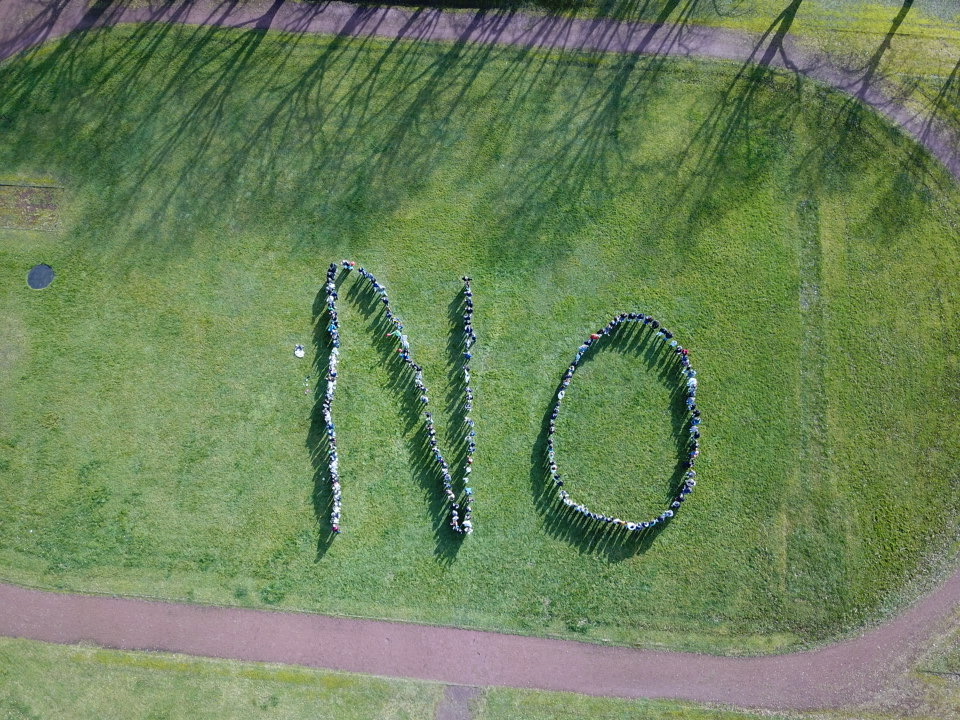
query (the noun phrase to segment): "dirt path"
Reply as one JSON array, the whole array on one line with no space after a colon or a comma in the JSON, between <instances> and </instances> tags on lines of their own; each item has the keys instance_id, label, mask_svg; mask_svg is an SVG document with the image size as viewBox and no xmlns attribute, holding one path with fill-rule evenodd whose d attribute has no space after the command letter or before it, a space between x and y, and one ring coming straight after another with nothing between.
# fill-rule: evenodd
<instances>
[{"instance_id":1,"label":"dirt path","mask_svg":"<svg viewBox=\"0 0 960 720\"><path fill-rule=\"evenodd\" d=\"M287 663L387 676L414 677L459 685L523 687L632 698L668 698L776 709L810 709L874 703L890 695L928 641L946 629L960 600L960 574L956 574L937 590L893 620L852 640L810 652L751 658L735 658L644 650L450 628L316 615L147 601L127 598L65 594L0 585L0 634L68 644L87 642L106 647L135 650L158 650L253 661Z\"/></svg>"},{"instance_id":2,"label":"dirt path","mask_svg":"<svg viewBox=\"0 0 960 720\"><path fill-rule=\"evenodd\" d=\"M0 585L0 634L63 643L91 642L105 647L173 651L198 655L298 664L382 675L414 677L470 686L502 685L625 697L668 697L752 707L809 709L871 703L892 695L922 649L952 622L960 602L960 576L957 572L937 590L893 620L854 639L812 652L756 658L729 658L649 651L419 625L55 593ZM83 0L0 0L0 60L75 30L120 23L158 21L314 33L532 46L723 59L779 67L825 82L874 107L915 137L960 180L960 144L932 118L915 114L885 92L873 70L846 68L828 57L807 55L794 45L781 22L762 36L693 26L631 24L535 16L506 12L489 13L367 8L337 3L310 5L283 2L175 2L132 8L125 2L101 2L91 10Z\"/></svg>"}]
</instances>

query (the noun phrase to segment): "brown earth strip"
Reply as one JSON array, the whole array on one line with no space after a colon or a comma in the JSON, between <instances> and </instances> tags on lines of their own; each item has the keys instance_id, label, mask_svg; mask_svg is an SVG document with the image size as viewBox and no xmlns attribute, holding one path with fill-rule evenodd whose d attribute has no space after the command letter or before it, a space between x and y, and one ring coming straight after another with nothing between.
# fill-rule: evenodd
<instances>
[{"instance_id":1,"label":"brown earth strip","mask_svg":"<svg viewBox=\"0 0 960 720\"><path fill-rule=\"evenodd\" d=\"M470 720L474 718L472 704L481 693L480 688L458 685L448 685L445 689L444 697L437 708L435 720Z\"/></svg>"},{"instance_id":2,"label":"brown earth strip","mask_svg":"<svg viewBox=\"0 0 960 720\"><path fill-rule=\"evenodd\" d=\"M54 187L0 184L0 229L7 229L53 231L59 228L59 212L62 189Z\"/></svg>"}]
</instances>

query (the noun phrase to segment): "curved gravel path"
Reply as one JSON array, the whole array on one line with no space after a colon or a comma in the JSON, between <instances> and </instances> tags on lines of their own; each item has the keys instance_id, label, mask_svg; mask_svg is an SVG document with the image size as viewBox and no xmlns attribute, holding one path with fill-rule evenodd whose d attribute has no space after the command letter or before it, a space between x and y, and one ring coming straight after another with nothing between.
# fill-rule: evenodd
<instances>
[{"instance_id":1,"label":"curved gravel path","mask_svg":"<svg viewBox=\"0 0 960 720\"><path fill-rule=\"evenodd\" d=\"M633 698L660 697L778 709L804 709L861 705L892 697L923 649L955 622L960 599L960 571L893 620L856 638L814 651L756 658L734 658L652 651L410 624L48 592L0 584L0 634L61 643L89 642L112 648L169 651L246 660L291 663L381 675L414 677L471 686L511 686ZM511 12L452 12L360 7L338 3L315 5L275 2L218 3L208 0L130 7L125 2L103 3L91 10L83 0L0 0L0 60L72 31L125 22L172 22L294 32L501 44L722 59L784 68L834 86L881 112L927 148L960 181L960 142L932 118L914 113L885 92L873 70L846 68L829 57L804 54L787 35L789 17L783 16L763 35L700 27L530 16Z\"/></svg>"}]
</instances>

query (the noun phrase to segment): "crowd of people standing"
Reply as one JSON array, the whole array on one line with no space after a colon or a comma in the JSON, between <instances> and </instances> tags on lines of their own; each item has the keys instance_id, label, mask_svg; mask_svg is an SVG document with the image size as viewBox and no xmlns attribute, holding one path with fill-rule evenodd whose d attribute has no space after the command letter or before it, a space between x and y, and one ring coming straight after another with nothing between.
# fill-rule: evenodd
<instances>
[{"instance_id":1,"label":"crowd of people standing","mask_svg":"<svg viewBox=\"0 0 960 720\"><path fill-rule=\"evenodd\" d=\"M696 401L698 384L697 373L691 366L689 350L680 345L671 332L650 315L639 313L621 313L579 346L560 383L549 420L547 444L547 462L560 502L571 511L596 522L638 533L664 523L675 515L697 484L695 466L700 451L701 413ZM685 424L689 436L682 462L682 484L663 512L647 520L627 520L595 511L573 499L567 489L557 463L557 422L565 395L577 370L588 353L619 327L627 322L641 325L673 360L681 380L687 416ZM396 341L399 358L412 370L414 384L422 407L422 416L432 455L441 476L444 494L450 509L450 526L454 532L466 535L473 533L473 489L469 486L476 447L475 423L470 414L473 408L470 361L477 338L473 324L474 301L470 277L464 277L462 364L464 400L464 442L467 449L462 474L463 491L460 495L455 491L453 473L439 446L433 414L429 411L430 395L423 377L423 368L414 359L409 339L402 322L393 310L386 288L374 275L352 261L345 260L329 265L325 286L329 336L331 345L322 410L329 447L329 475L332 494L331 525L334 533L341 533L342 494L336 431L332 410L337 386L341 344L339 319L337 309L337 275L356 271L369 285L382 304L390 330L385 334Z\"/></svg>"},{"instance_id":2,"label":"crowd of people standing","mask_svg":"<svg viewBox=\"0 0 960 720\"><path fill-rule=\"evenodd\" d=\"M332 262L328 269L326 283L326 306L329 317L327 328L332 346L328 362L327 385L322 407L329 448L329 473L332 495L331 524L334 533L341 533L342 505L342 487L340 478L336 431L332 411L337 384L341 342L337 303L338 295L336 282L338 271L348 273L354 270L369 284L382 303L387 321L392 327L387 336L396 339L398 356L413 371L413 381L423 408L423 418L433 457L442 476L444 493L450 505L450 525L454 532L466 535L473 533L473 490L469 485L476 447L475 422L469 414L473 408L470 361L477 338L473 325L474 300L469 277L463 276L464 288L463 340L464 419L466 454L463 470L463 491L459 498L454 488L454 479L450 467L439 446L433 414L428 410L430 395L423 378L423 369L414 359L408 336L400 319L393 311L386 287L371 273L353 261L343 260L339 265Z\"/></svg>"}]
</instances>

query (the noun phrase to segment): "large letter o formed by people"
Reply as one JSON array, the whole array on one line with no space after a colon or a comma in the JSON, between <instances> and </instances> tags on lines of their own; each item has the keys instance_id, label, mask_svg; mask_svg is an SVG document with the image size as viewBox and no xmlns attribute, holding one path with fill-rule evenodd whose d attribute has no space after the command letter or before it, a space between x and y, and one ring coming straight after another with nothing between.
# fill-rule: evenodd
<instances>
[{"instance_id":1,"label":"large letter o formed by people","mask_svg":"<svg viewBox=\"0 0 960 720\"><path fill-rule=\"evenodd\" d=\"M632 532L642 532L667 521L674 516L696 486L696 473L694 466L699 453L701 413L696 403L696 394L698 383L696 371L692 368L688 350L680 345L671 332L651 316L640 313L623 313L613 318L606 326L594 333L578 348L573 360L567 369L556 394L549 422L547 444L547 461L559 501L570 510L598 523L609 525ZM596 352L605 339L619 327L628 323L639 324L660 346L662 351L670 354L674 361L678 376L682 383L687 414L686 429L690 434L686 457L682 460L685 472L682 485L665 510L659 515L646 520L628 520L598 512L573 499L567 489L557 463L556 426L564 398L575 374L582 361L589 353Z\"/></svg>"}]
</instances>

